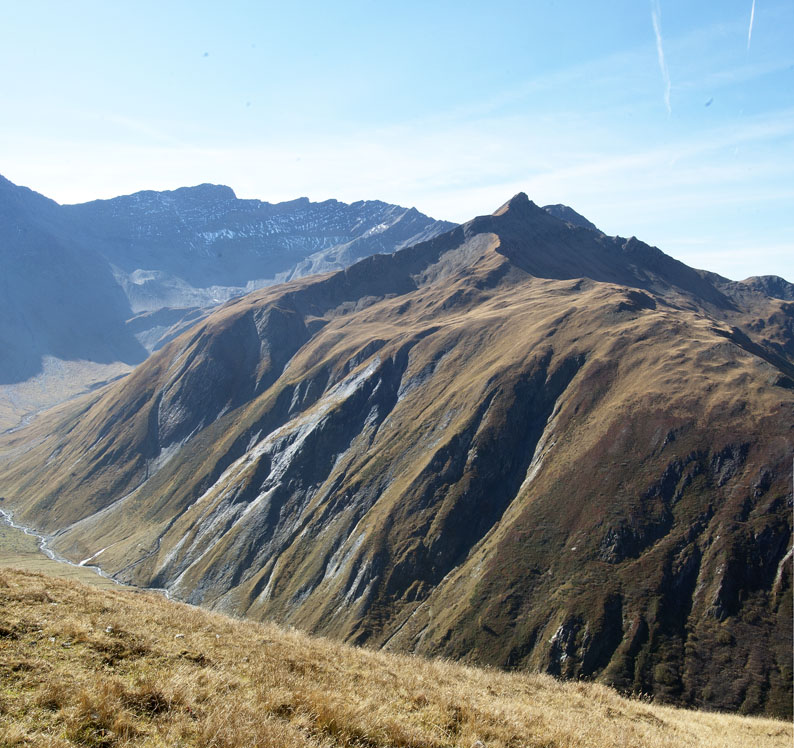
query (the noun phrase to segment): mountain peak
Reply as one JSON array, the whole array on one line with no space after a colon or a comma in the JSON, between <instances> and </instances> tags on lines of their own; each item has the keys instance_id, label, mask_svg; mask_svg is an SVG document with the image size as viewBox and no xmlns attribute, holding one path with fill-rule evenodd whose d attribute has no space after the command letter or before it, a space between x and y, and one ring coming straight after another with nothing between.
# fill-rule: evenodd
<instances>
[{"instance_id":1,"label":"mountain peak","mask_svg":"<svg viewBox=\"0 0 794 748\"><path fill-rule=\"evenodd\" d=\"M741 281L741 284L761 291L765 294L774 298L786 300L794 300L794 284L781 277L773 275L767 275L763 276L754 276Z\"/></svg>"},{"instance_id":2,"label":"mountain peak","mask_svg":"<svg viewBox=\"0 0 794 748\"><path fill-rule=\"evenodd\" d=\"M536 207L524 192L519 192L494 212L493 216L502 216L508 214L520 214L525 212L531 206Z\"/></svg>"},{"instance_id":3,"label":"mountain peak","mask_svg":"<svg viewBox=\"0 0 794 748\"><path fill-rule=\"evenodd\" d=\"M174 195L188 196L201 199L226 200L232 200L236 199L236 194L230 186L207 183L203 183L195 186L179 188L173 191Z\"/></svg>"}]
</instances>

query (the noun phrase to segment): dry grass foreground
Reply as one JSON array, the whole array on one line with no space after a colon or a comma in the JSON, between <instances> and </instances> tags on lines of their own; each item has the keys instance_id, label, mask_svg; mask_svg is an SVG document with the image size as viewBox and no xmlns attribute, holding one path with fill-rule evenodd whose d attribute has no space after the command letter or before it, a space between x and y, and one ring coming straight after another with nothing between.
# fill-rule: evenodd
<instances>
[{"instance_id":1,"label":"dry grass foreground","mask_svg":"<svg viewBox=\"0 0 794 748\"><path fill-rule=\"evenodd\" d=\"M561 683L549 677L511 674L359 649L267 625L236 620L129 589L102 590L39 574L2 568L0 578L0 746L200 746L222 748L244 746L361 746L464 747L573 746L791 746L793 726L775 720L680 710L622 698L606 687L585 683Z\"/></svg>"}]
</instances>

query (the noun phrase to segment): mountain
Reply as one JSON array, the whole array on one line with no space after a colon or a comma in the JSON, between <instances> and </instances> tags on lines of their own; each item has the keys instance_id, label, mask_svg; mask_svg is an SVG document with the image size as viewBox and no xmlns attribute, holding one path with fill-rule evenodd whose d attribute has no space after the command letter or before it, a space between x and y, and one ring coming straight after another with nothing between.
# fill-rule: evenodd
<instances>
[{"instance_id":1,"label":"mountain","mask_svg":"<svg viewBox=\"0 0 794 748\"><path fill-rule=\"evenodd\" d=\"M90 248L77 242L60 206L35 192L17 186L0 177L0 364L0 430L16 425L27 414L74 395L129 371L132 366L144 360L148 353L125 323L132 313L124 292L118 285L106 260Z\"/></svg>"},{"instance_id":2,"label":"mountain","mask_svg":"<svg viewBox=\"0 0 794 748\"><path fill-rule=\"evenodd\" d=\"M230 187L207 184L164 192L146 191L112 199L62 207L73 223L80 242L95 248L109 261L135 312L153 311L165 307L211 306L259 287L290 278L336 270L370 254L393 251L450 229L454 224L430 219L417 211L377 201L361 201L349 205L333 200L315 204L304 198L277 204L237 198Z\"/></svg>"},{"instance_id":3,"label":"mountain","mask_svg":"<svg viewBox=\"0 0 794 748\"><path fill-rule=\"evenodd\" d=\"M46 354L61 358L83 358L98 362L119 361L132 364L141 362L146 354L131 334L124 334L124 323L131 314L125 295L115 283L107 263L96 253L74 241L58 205L32 191L17 187L0 177L0 259L3 269L0 279L0 343L3 353L0 369L0 385L27 379L40 371L42 356Z\"/></svg>"},{"instance_id":4,"label":"mountain","mask_svg":"<svg viewBox=\"0 0 794 748\"><path fill-rule=\"evenodd\" d=\"M273 205L255 200L239 200L228 186L205 185L166 192L147 192L77 205L61 205L0 177L0 257L4 271L0 281L0 428L14 425L24 414L58 402L126 373L154 350L206 315L206 310L233 297L286 278L339 269L369 254L394 251L452 228L452 223L432 220L417 211L377 201L312 203L306 198Z\"/></svg>"},{"instance_id":5,"label":"mountain","mask_svg":"<svg viewBox=\"0 0 794 748\"><path fill-rule=\"evenodd\" d=\"M160 349L128 377L0 438L0 491L17 519L54 534L53 547L71 559L90 559L123 581L166 589L176 598L259 619L274 619L356 643L600 681L683 705L791 715L791 458L794 435L794 303L771 294L788 288L784 280L738 283L688 267L635 238L611 237L557 218L519 194L497 211L391 255L374 255L332 275L299 279L233 300Z\"/></svg>"}]
</instances>

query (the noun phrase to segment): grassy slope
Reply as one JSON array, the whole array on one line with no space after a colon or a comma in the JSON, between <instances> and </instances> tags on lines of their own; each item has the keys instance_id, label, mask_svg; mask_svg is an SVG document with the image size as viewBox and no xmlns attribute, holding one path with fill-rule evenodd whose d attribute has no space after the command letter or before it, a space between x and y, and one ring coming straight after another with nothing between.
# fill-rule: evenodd
<instances>
[{"instance_id":1,"label":"grassy slope","mask_svg":"<svg viewBox=\"0 0 794 748\"><path fill-rule=\"evenodd\" d=\"M571 746L754 746L760 748L791 745L792 726L775 720L686 711L625 699L604 686L582 683L562 683L546 676L529 676L468 668L455 664L357 649L270 625L239 621L168 601L156 595L123 589L101 590L70 581L3 568L0 577L0 745L95 746L368 746L487 746Z\"/></svg>"}]
</instances>

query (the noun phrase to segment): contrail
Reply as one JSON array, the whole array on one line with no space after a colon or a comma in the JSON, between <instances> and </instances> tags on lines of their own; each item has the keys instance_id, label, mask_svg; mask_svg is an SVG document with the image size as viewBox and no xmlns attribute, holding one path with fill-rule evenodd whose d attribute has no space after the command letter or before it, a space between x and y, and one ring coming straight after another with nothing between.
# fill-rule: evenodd
<instances>
[{"instance_id":1,"label":"contrail","mask_svg":"<svg viewBox=\"0 0 794 748\"><path fill-rule=\"evenodd\" d=\"M755 0L753 0L752 4L748 31L747 44L747 49L750 50L751 39L753 27L755 6Z\"/></svg>"},{"instance_id":2,"label":"contrail","mask_svg":"<svg viewBox=\"0 0 794 748\"><path fill-rule=\"evenodd\" d=\"M658 59L660 68L665 85L665 90L664 99L668 114L668 117L671 113L671 82L665 59L662 40L660 19L661 15L659 0L655 0L652 4L652 21L655 33Z\"/></svg>"}]
</instances>

